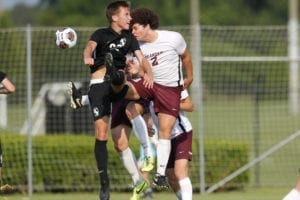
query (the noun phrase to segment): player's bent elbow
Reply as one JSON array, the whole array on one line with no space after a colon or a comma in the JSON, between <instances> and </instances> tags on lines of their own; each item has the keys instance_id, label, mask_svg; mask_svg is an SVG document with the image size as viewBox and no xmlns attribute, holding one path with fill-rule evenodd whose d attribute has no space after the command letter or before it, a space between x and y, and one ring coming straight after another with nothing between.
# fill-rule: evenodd
<instances>
[{"instance_id":1,"label":"player's bent elbow","mask_svg":"<svg viewBox=\"0 0 300 200\"><path fill-rule=\"evenodd\" d=\"M16 89L15 86L10 86L12 87L7 88L9 94L10 93L14 93Z\"/></svg>"},{"instance_id":2,"label":"player's bent elbow","mask_svg":"<svg viewBox=\"0 0 300 200\"><path fill-rule=\"evenodd\" d=\"M185 110L188 112L193 112L194 110L194 104L192 103L190 103L187 105Z\"/></svg>"}]
</instances>

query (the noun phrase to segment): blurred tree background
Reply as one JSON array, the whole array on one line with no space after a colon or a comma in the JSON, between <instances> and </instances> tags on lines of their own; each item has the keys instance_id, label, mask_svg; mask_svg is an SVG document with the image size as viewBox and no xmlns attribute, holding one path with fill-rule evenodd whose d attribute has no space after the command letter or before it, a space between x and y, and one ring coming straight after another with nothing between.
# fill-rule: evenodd
<instances>
[{"instance_id":1,"label":"blurred tree background","mask_svg":"<svg viewBox=\"0 0 300 200\"><path fill-rule=\"evenodd\" d=\"M21 3L8 10L4 10L0 11L0 27L13 27L24 26L29 23L33 26L106 26L107 22L105 16L105 7L112 0L39 0L39 3L34 6L27 6ZM287 23L288 17L288 0L203 0L199 0L200 24L205 25L282 25ZM184 25L188 25L190 20L190 1L186 0L130 0L132 8L143 7L147 7L154 10L159 15L161 26Z\"/></svg>"}]
</instances>

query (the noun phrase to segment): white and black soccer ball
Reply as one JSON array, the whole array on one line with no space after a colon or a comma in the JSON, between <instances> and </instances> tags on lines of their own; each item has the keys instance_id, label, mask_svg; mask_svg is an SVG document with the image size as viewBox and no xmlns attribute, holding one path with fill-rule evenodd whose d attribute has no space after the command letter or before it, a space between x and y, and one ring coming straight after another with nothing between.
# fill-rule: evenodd
<instances>
[{"instance_id":1,"label":"white and black soccer ball","mask_svg":"<svg viewBox=\"0 0 300 200\"><path fill-rule=\"evenodd\" d=\"M71 48L75 46L77 41L77 34L75 30L69 27L61 27L63 28L59 28L56 32L56 45L62 49Z\"/></svg>"}]
</instances>

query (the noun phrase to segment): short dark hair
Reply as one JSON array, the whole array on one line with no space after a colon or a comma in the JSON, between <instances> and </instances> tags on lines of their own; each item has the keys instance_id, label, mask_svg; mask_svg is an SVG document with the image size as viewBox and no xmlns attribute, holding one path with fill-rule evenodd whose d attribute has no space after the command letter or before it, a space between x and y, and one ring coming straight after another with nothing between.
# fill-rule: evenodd
<instances>
[{"instance_id":1,"label":"short dark hair","mask_svg":"<svg viewBox=\"0 0 300 200\"><path fill-rule=\"evenodd\" d=\"M106 16L109 22L111 23L112 21L112 16L116 14L117 13L119 8L122 7L129 8L130 6L130 2L128 1L115 1L111 3L106 7Z\"/></svg>"},{"instance_id":2,"label":"short dark hair","mask_svg":"<svg viewBox=\"0 0 300 200\"><path fill-rule=\"evenodd\" d=\"M159 20L157 15L151 10L147 8L137 8L131 12L131 15L132 19L130 23L130 27L137 23L143 25L148 25L148 23L150 27L155 30L156 29L159 27Z\"/></svg>"}]
</instances>

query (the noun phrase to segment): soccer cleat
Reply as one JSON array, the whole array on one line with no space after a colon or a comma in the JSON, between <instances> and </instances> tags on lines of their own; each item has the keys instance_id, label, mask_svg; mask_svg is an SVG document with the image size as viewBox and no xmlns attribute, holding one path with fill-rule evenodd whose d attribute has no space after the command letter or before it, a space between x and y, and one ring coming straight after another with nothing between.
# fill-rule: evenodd
<instances>
[{"instance_id":1,"label":"soccer cleat","mask_svg":"<svg viewBox=\"0 0 300 200\"><path fill-rule=\"evenodd\" d=\"M168 189L169 187L169 185L167 181L166 176L161 175L157 173L156 173L153 179L153 185L159 188L160 189Z\"/></svg>"},{"instance_id":2,"label":"soccer cleat","mask_svg":"<svg viewBox=\"0 0 300 200\"><path fill-rule=\"evenodd\" d=\"M130 198L130 200L140 200L141 195L138 193L137 194L135 187L133 190L133 194Z\"/></svg>"},{"instance_id":3,"label":"soccer cleat","mask_svg":"<svg viewBox=\"0 0 300 200\"><path fill-rule=\"evenodd\" d=\"M136 185L133 190L133 194L130 199L131 200L139 200L141 196L141 193L147 189L148 185L149 184L145 181L140 182L142 183Z\"/></svg>"},{"instance_id":4,"label":"soccer cleat","mask_svg":"<svg viewBox=\"0 0 300 200\"><path fill-rule=\"evenodd\" d=\"M102 186L100 190L99 199L102 200L109 200L110 198L110 190L108 186L106 187Z\"/></svg>"},{"instance_id":5,"label":"soccer cleat","mask_svg":"<svg viewBox=\"0 0 300 200\"><path fill-rule=\"evenodd\" d=\"M139 193L140 193L146 190L148 186L148 184L144 179L141 183L137 184L134 188L138 194Z\"/></svg>"},{"instance_id":6,"label":"soccer cleat","mask_svg":"<svg viewBox=\"0 0 300 200\"><path fill-rule=\"evenodd\" d=\"M0 188L0 194L7 194L13 192L14 188L10 185L8 184L4 184L6 185L2 185Z\"/></svg>"},{"instance_id":7,"label":"soccer cleat","mask_svg":"<svg viewBox=\"0 0 300 200\"><path fill-rule=\"evenodd\" d=\"M155 161L154 157L148 156L150 157L145 157L144 160L143 165L141 169L142 172L150 172L154 167Z\"/></svg>"},{"instance_id":8,"label":"soccer cleat","mask_svg":"<svg viewBox=\"0 0 300 200\"><path fill-rule=\"evenodd\" d=\"M78 90L73 82L69 82L67 88L68 86L67 92L70 96L70 107L74 109L77 109L83 106L81 102L82 95L81 94L80 90Z\"/></svg>"},{"instance_id":9,"label":"soccer cleat","mask_svg":"<svg viewBox=\"0 0 300 200\"><path fill-rule=\"evenodd\" d=\"M105 59L106 73L104 79L106 81L111 82L112 80L111 81L112 76L116 71L115 67L113 65L113 57L111 53L106 53L105 55Z\"/></svg>"}]
</instances>

